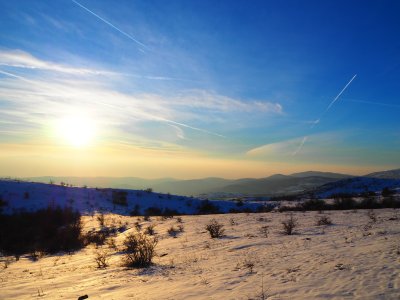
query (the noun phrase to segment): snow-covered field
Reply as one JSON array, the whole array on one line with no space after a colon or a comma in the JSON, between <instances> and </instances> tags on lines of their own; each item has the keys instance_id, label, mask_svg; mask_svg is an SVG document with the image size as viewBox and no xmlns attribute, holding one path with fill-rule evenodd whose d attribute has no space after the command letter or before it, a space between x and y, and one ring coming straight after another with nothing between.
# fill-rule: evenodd
<instances>
[{"instance_id":1,"label":"snow-covered field","mask_svg":"<svg viewBox=\"0 0 400 300\"><path fill-rule=\"evenodd\" d=\"M81 212L83 214L90 214L101 211L110 212L128 216L137 205L140 214L144 214L146 209L153 207L158 208L162 210L167 209L174 210L184 214L197 214L199 206L205 201L197 198L157 193L151 191L97 188L70 187L52 184L37 183L11 180L0 180L0 199L8 203L3 209L3 213L11 213L22 210L29 211L33 211L51 206L70 207ZM218 208L221 213L228 212L232 209L248 209L255 210L262 205L259 203L244 203L239 207L236 202L230 201L217 200L210 202ZM126 205L118 205L113 202L113 192L116 191L126 193Z\"/></svg>"},{"instance_id":2,"label":"snow-covered field","mask_svg":"<svg viewBox=\"0 0 400 300\"><path fill-rule=\"evenodd\" d=\"M235 214L196 216L183 216L180 224L176 218L166 219L152 216L150 221L139 220L143 228L154 222L159 241L153 267L146 269L128 269L122 266L122 253L103 245L104 250L110 253L109 267L99 270L94 260L95 246L90 246L72 255L62 254L43 257L35 262L24 256L18 261L11 261L5 269L5 258L2 258L0 277L0 299L75 299L86 294L92 299L283 299L400 299L400 210L384 209L374 211L377 219L374 223L365 210L351 211L330 211L322 214L331 218L333 226L317 226L315 222L322 215L317 212L293 213L299 224L294 235L283 235L281 222L289 217L286 213ZM134 224L139 218L111 214L106 216L106 224L127 223L129 229L115 237L118 248L128 232L136 231ZM211 239L204 226L214 217L225 227L225 237L218 239ZM96 216L84 216L83 220L85 231L99 226ZM167 231L170 226L184 225L184 231L175 238L168 235ZM268 236L260 229L267 225ZM265 298L260 297L263 290Z\"/></svg>"}]
</instances>

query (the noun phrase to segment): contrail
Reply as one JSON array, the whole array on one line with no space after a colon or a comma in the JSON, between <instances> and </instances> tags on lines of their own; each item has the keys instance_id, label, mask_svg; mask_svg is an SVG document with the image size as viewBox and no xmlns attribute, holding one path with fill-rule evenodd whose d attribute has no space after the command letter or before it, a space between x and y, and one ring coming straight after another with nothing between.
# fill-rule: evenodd
<instances>
[{"instance_id":1,"label":"contrail","mask_svg":"<svg viewBox=\"0 0 400 300\"><path fill-rule=\"evenodd\" d=\"M326 110L325 112L327 112L332 106L339 98L342 94L347 88L355 78L356 78L357 74L355 74L342 90L340 92L333 100L329 105Z\"/></svg>"},{"instance_id":2,"label":"contrail","mask_svg":"<svg viewBox=\"0 0 400 300\"><path fill-rule=\"evenodd\" d=\"M226 136L213 132L203 129L195 127L182 123L177 122L159 117L155 116L152 116L154 119L168 123L174 124L180 126L205 133L223 138L227 138Z\"/></svg>"},{"instance_id":3,"label":"contrail","mask_svg":"<svg viewBox=\"0 0 400 300\"><path fill-rule=\"evenodd\" d=\"M0 74L1 74L11 77L24 81L31 83L31 81L21 76L16 75L12 73L7 72L2 70L0 70Z\"/></svg>"},{"instance_id":4,"label":"contrail","mask_svg":"<svg viewBox=\"0 0 400 300\"><path fill-rule=\"evenodd\" d=\"M303 137L303 138L299 146L292 154L292 156L295 156L300 152L308 138L308 136L307 136Z\"/></svg>"},{"instance_id":5,"label":"contrail","mask_svg":"<svg viewBox=\"0 0 400 300\"><path fill-rule=\"evenodd\" d=\"M136 114L148 119L149 120L153 120L167 123L187 128L197 131L223 138L227 138L226 136L213 132L200 128L191 126L187 124L178 122L151 114L143 111L139 112L136 112ZM120 109L121 111L121 108L115 105L106 103L104 102L98 102L99 104L110 107L116 109Z\"/></svg>"},{"instance_id":6,"label":"contrail","mask_svg":"<svg viewBox=\"0 0 400 300\"><path fill-rule=\"evenodd\" d=\"M78 2L74 0L71 1L74 3L85 10L99 19L119 32L124 35L128 38L146 49L150 49L148 47L139 41L129 34L120 29L108 21L98 15L89 9Z\"/></svg>"},{"instance_id":7,"label":"contrail","mask_svg":"<svg viewBox=\"0 0 400 300\"><path fill-rule=\"evenodd\" d=\"M356 77L357 75L356 73L345 86L339 93L332 101L328 106L326 109L318 119L312 124L311 128L314 128L318 123L319 125L320 121L325 114L326 114L336 101L338 101L339 98L351 83Z\"/></svg>"},{"instance_id":8,"label":"contrail","mask_svg":"<svg viewBox=\"0 0 400 300\"><path fill-rule=\"evenodd\" d=\"M400 105L391 104L387 103L376 102L363 100L353 99L343 99L343 101L345 101L359 103L367 104L376 105L389 107L400 108Z\"/></svg>"},{"instance_id":9,"label":"contrail","mask_svg":"<svg viewBox=\"0 0 400 300\"><path fill-rule=\"evenodd\" d=\"M311 128L313 128L320 123L320 122L322 118L329 110L339 98L351 83L356 77L357 75L356 73L345 86L339 93L331 102L326 109L319 118L312 123ZM292 156L295 156L300 152L308 138L306 135L302 140L299 146L292 154Z\"/></svg>"}]
</instances>

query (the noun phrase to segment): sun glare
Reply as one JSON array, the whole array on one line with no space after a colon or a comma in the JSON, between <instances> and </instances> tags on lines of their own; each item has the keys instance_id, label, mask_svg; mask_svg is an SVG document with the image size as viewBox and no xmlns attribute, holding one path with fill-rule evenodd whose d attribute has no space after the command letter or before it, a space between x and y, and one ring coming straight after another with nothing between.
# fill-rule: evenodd
<instances>
[{"instance_id":1,"label":"sun glare","mask_svg":"<svg viewBox=\"0 0 400 300\"><path fill-rule=\"evenodd\" d=\"M94 121L87 117L79 116L74 116L72 117L68 117L60 120L57 125L57 136L62 142L77 148L81 148L89 145L93 140L95 133Z\"/></svg>"}]
</instances>

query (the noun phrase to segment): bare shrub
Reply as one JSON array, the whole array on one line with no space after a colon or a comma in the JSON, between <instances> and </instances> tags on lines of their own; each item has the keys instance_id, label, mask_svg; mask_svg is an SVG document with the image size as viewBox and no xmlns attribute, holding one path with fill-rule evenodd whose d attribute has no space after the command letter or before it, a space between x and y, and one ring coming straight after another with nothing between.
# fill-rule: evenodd
<instances>
[{"instance_id":1,"label":"bare shrub","mask_svg":"<svg viewBox=\"0 0 400 300\"><path fill-rule=\"evenodd\" d=\"M259 228L259 231L263 236L267 238L269 233L269 227L267 226L263 226Z\"/></svg>"},{"instance_id":2,"label":"bare shrub","mask_svg":"<svg viewBox=\"0 0 400 300\"><path fill-rule=\"evenodd\" d=\"M155 226L154 224L150 224L145 230L145 234L150 235L154 235L155 233Z\"/></svg>"},{"instance_id":3,"label":"bare shrub","mask_svg":"<svg viewBox=\"0 0 400 300\"><path fill-rule=\"evenodd\" d=\"M171 226L167 231L170 236L172 237L176 237L179 231L178 229L173 226Z\"/></svg>"},{"instance_id":4,"label":"bare shrub","mask_svg":"<svg viewBox=\"0 0 400 300\"><path fill-rule=\"evenodd\" d=\"M255 264L253 260L249 259L245 259L243 262L243 268L244 266L247 270L248 268L248 270L251 275L254 271Z\"/></svg>"},{"instance_id":5,"label":"bare shrub","mask_svg":"<svg viewBox=\"0 0 400 300\"><path fill-rule=\"evenodd\" d=\"M269 298L270 298L269 289L265 289L264 284L264 275L262 275L261 282L260 292L256 295L252 297L249 297L248 300L265 300Z\"/></svg>"},{"instance_id":6,"label":"bare shrub","mask_svg":"<svg viewBox=\"0 0 400 300\"><path fill-rule=\"evenodd\" d=\"M230 225L233 226L238 225L238 224L235 220L234 218L230 218Z\"/></svg>"},{"instance_id":7,"label":"bare shrub","mask_svg":"<svg viewBox=\"0 0 400 300\"><path fill-rule=\"evenodd\" d=\"M8 267L13 261L14 260L10 257L5 257L4 261L2 262L4 263L3 267L4 269L8 268Z\"/></svg>"},{"instance_id":8,"label":"bare shrub","mask_svg":"<svg viewBox=\"0 0 400 300\"><path fill-rule=\"evenodd\" d=\"M32 250L29 255L29 256L32 261L37 261L44 256L44 253L40 251L36 250Z\"/></svg>"},{"instance_id":9,"label":"bare shrub","mask_svg":"<svg viewBox=\"0 0 400 300\"><path fill-rule=\"evenodd\" d=\"M142 226L139 222L135 222L134 225L135 229L139 232L141 231Z\"/></svg>"},{"instance_id":10,"label":"bare shrub","mask_svg":"<svg viewBox=\"0 0 400 300\"><path fill-rule=\"evenodd\" d=\"M176 221L178 222L176 223L183 223L183 221L182 217L177 217Z\"/></svg>"},{"instance_id":11,"label":"bare shrub","mask_svg":"<svg viewBox=\"0 0 400 300\"><path fill-rule=\"evenodd\" d=\"M330 225L332 225L332 220L327 216L321 216L317 218L316 223L317 226Z\"/></svg>"},{"instance_id":12,"label":"bare shrub","mask_svg":"<svg viewBox=\"0 0 400 300\"><path fill-rule=\"evenodd\" d=\"M155 254L155 248L158 242L157 238L151 238L141 233L136 233L134 234L130 233L123 242L125 254L124 261L125 259L125 266L133 268L141 268L150 266L153 258Z\"/></svg>"},{"instance_id":13,"label":"bare shrub","mask_svg":"<svg viewBox=\"0 0 400 300\"><path fill-rule=\"evenodd\" d=\"M367 212L367 216L368 216L372 223L376 223L377 221L377 217L374 211L375 210L370 209L372 210L370 210Z\"/></svg>"},{"instance_id":14,"label":"bare shrub","mask_svg":"<svg viewBox=\"0 0 400 300\"><path fill-rule=\"evenodd\" d=\"M224 225L219 223L214 219L212 219L206 226L205 228L209 233L212 239L213 238L218 238L222 237L225 231L224 228L223 230Z\"/></svg>"},{"instance_id":15,"label":"bare shrub","mask_svg":"<svg viewBox=\"0 0 400 300\"><path fill-rule=\"evenodd\" d=\"M118 249L115 238L112 237L108 239L107 242L108 247L115 250L119 250Z\"/></svg>"},{"instance_id":16,"label":"bare shrub","mask_svg":"<svg viewBox=\"0 0 400 300\"><path fill-rule=\"evenodd\" d=\"M97 221L99 222L99 226L102 227L106 226L105 225L105 217L103 213L99 213L101 214L97 215Z\"/></svg>"},{"instance_id":17,"label":"bare shrub","mask_svg":"<svg viewBox=\"0 0 400 300\"><path fill-rule=\"evenodd\" d=\"M101 250L99 250L95 252L95 256L94 259L96 263L98 268L104 268L108 267L109 254L105 251Z\"/></svg>"},{"instance_id":18,"label":"bare shrub","mask_svg":"<svg viewBox=\"0 0 400 300\"><path fill-rule=\"evenodd\" d=\"M180 232L184 232L184 227L181 223L179 226L178 224L178 231Z\"/></svg>"},{"instance_id":19,"label":"bare shrub","mask_svg":"<svg viewBox=\"0 0 400 300\"><path fill-rule=\"evenodd\" d=\"M291 235L294 233L294 229L298 226L298 223L296 218L294 218L293 214L290 214L290 218L283 221L282 222L283 229L283 233L287 235Z\"/></svg>"},{"instance_id":20,"label":"bare shrub","mask_svg":"<svg viewBox=\"0 0 400 300\"><path fill-rule=\"evenodd\" d=\"M85 245L94 244L97 246L105 245L104 244L107 238L107 234L103 231L89 231L84 237L84 243Z\"/></svg>"}]
</instances>

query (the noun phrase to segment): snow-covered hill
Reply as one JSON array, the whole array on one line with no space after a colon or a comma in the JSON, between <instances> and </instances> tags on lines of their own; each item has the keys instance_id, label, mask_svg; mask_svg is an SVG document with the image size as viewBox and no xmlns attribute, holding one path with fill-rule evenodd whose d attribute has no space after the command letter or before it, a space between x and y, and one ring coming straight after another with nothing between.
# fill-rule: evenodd
<instances>
[{"instance_id":1,"label":"snow-covered hill","mask_svg":"<svg viewBox=\"0 0 400 300\"><path fill-rule=\"evenodd\" d=\"M324 185L320 187L313 191L319 198L326 198L336 194L357 194L365 192L381 192L384 188L395 189L400 189L400 179L372 178L374 177L355 177L353 178L345 179L330 183Z\"/></svg>"},{"instance_id":2,"label":"snow-covered hill","mask_svg":"<svg viewBox=\"0 0 400 300\"><path fill-rule=\"evenodd\" d=\"M195 214L199 212L199 206L206 204L203 200L195 198L156 193L149 191L137 190L107 189L76 187L70 187L58 185L10 180L0 180L0 199L7 203L3 208L3 213L10 213L21 210L29 211L33 211L50 206L71 207L79 211L84 214L89 214L100 211L109 212L125 215L129 214L136 208L139 214L144 214L147 208L158 208L162 210L168 209L177 211L183 214ZM255 203L242 203L238 204L230 201L209 201L218 208L220 212L228 212L233 209L249 209L254 210L261 206L261 204ZM126 201L126 205L120 205L113 203L113 198L122 198Z\"/></svg>"},{"instance_id":3,"label":"snow-covered hill","mask_svg":"<svg viewBox=\"0 0 400 300\"><path fill-rule=\"evenodd\" d=\"M400 169L392 169L394 170L390 170L378 172L368 174L366 177L376 178L393 179L400 179Z\"/></svg>"}]
</instances>

